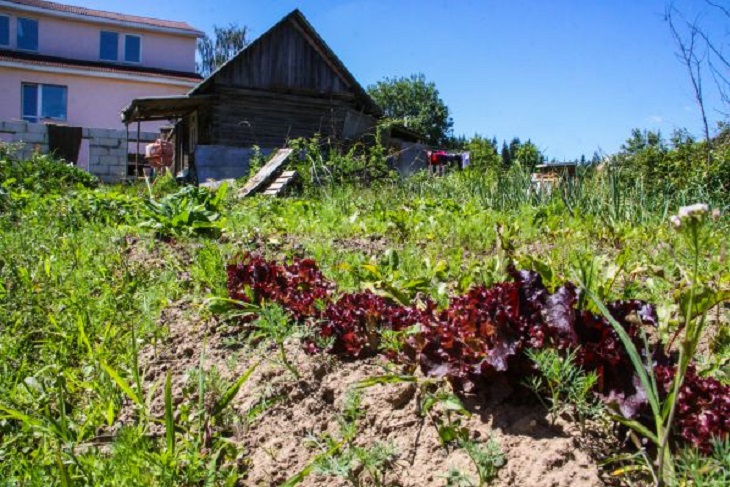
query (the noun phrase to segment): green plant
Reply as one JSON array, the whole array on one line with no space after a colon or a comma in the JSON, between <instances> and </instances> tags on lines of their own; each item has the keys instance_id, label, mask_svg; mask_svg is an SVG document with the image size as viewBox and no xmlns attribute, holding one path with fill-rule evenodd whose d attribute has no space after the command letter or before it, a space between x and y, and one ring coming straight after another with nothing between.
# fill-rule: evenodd
<instances>
[{"instance_id":1,"label":"green plant","mask_svg":"<svg viewBox=\"0 0 730 487\"><path fill-rule=\"evenodd\" d=\"M278 351L280 360L286 368L297 380L301 377L296 367L292 364L288 358L285 347L286 341L297 333L298 329L288 314L280 305L273 303L265 303L258 312L258 317L252 324L256 331L253 333L252 337L258 339L265 339L273 341Z\"/></svg>"},{"instance_id":2,"label":"green plant","mask_svg":"<svg viewBox=\"0 0 730 487\"><path fill-rule=\"evenodd\" d=\"M256 145L252 147L253 153L249 159L248 164L249 164L248 177L249 179L257 174L260 169L266 164L267 160L266 156L262 154L260 147Z\"/></svg>"},{"instance_id":3,"label":"green plant","mask_svg":"<svg viewBox=\"0 0 730 487\"><path fill-rule=\"evenodd\" d=\"M139 226L153 229L157 234L163 237L169 237L173 235L181 235L202 234L219 235L224 227L226 218L220 216L227 191L227 186L224 182L213 194L206 189L193 186L185 186L177 192L167 195L158 201L153 198L150 191L150 198L144 199L148 219Z\"/></svg>"},{"instance_id":4,"label":"green plant","mask_svg":"<svg viewBox=\"0 0 730 487\"><path fill-rule=\"evenodd\" d=\"M420 408L420 412L422 416L430 418L437 430L439 437L442 446L446 446L453 442L458 442L468 437L468 431L462 424L462 418L467 418L471 415L464 407L461 401L456 395L441 388L433 392L426 390L422 398Z\"/></svg>"},{"instance_id":5,"label":"green plant","mask_svg":"<svg viewBox=\"0 0 730 487\"><path fill-rule=\"evenodd\" d=\"M529 378L526 382L527 387L533 391L550 413L553 425L558 417L566 413L573 417L584 430L586 419L597 416L602 409L601 405L592 395L598 380L598 375L594 372L587 373L575 364L576 351L569 352L566 356L562 356L557 350L552 349L526 350L527 356L535 363L537 374ZM543 399L546 395L548 403Z\"/></svg>"},{"instance_id":6,"label":"green plant","mask_svg":"<svg viewBox=\"0 0 730 487\"><path fill-rule=\"evenodd\" d=\"M681 452L677 460L676 485L692 485L698 487L721 487L730 484L730 440L715 440L713 449L710 455L702 454L695 449L687 449Z\"/></svg>"},{"instance_id":7,"label":"green plant","mask_svg":"<svg viewBox=\"0 0 730 487\"><path fill-rule=\"evenodd\" d=\"M625 329L613 318L598 296L589 290L587 291L594 304L609 321L619 336L630 357L650 405L653 418L653 430L649 429L639 422L616 415L614 418L653 442L657 448L656 461L652 462L646 456L646 465L651 472L656 485L660 487L676 481L676 469L669 442L679 399L679 393L704 330L708 310L723 300L729 298L723 293L711 293L709 297L702 292L699 270L699 261L706 243L709 209L707 204L696 204L688 207L682 207L677 215L671 217L670 222L681 234L688 247L691 257L691 269L688 275L688 291L682 294L681 308L684 319L683 328L684 336L679 345L679 357L673 380L673 384L665 399L660 397L653 366L648 356L646 364Z\"/></svg>"},{"instance_id":8,"label":"green plant","mask_svg":"<svg viewBox=\"0 0 730 487\"><path fill-rule=\"evenodd\" d=\"M471 476L459 469L452 467L443 477L446 481L446 487L476 487L473 479Z\"/></svg>"},{"instance_id":9,"label":"green plant","mask_svg":"<svg viewBox=\"0 0 730 487\"><path fill-rule=\"evenodd\" d=\"M369 478L375 486L384 486L385 478L387 471L397 459L399 455L395 446L391 444L378 442L372 445L365 447L355 444L358 428L358 422L365 414L362 408L362 396L358 389L347 391L337 422L339 426L339 441L328 435L320 439L312 439L313 444L323 452L313 460L313 472L321 475L345 478L354 487L359 487L363 485L365 478Z\"/></svg>"},{"instance_id":10,"label":"green plant","mask_svg":"<svg viewBox=\"0 0 730 487\"><path fill-rule=\"evenodd\" d=\"M479 480L479 487L489 484L496 476L498 471L505 463L505 457L498 442L494 438L490 438L487 442L479 443L466 439L460 440L460 446L464 449L471 460L477 472Z\"/></svg>"}]
</instances>

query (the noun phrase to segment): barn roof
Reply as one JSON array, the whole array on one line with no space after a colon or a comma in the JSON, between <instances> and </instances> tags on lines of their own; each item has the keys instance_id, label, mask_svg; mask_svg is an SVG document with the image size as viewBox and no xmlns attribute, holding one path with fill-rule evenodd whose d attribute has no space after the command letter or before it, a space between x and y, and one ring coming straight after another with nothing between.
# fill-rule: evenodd
<instances>
[{"instance_id":1,"label":"barn roof","mask_svg":"<svg viewBox=\"0 0 730 487\"><path fill-rule=\"evenodd\" d=\"M364 109L371 115L382 116L382 110L368 94L342 62L317 32L305 17L300 10L295 9L253 42L245 47L234 56L222 65L208 77L192 89L187 95L192 96L206 92L218 76L222 75L234 65L246 52L257 48L266 38L272 36L282 26L289 23L302 34L310 44L353 93Z\"/></svg>"}]
</instances>

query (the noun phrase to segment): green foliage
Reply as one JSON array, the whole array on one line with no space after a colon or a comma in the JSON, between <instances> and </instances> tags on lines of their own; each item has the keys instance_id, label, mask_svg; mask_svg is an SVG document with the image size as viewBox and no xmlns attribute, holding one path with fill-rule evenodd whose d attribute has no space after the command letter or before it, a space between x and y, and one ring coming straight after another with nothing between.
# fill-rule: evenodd
<instances>
[{"instance_id":1,"label":"green foliage","mask_svg":"<svg viewBox=\"0 0 730 487\"><path fill-rule=\"evenodd\" d=\"M140 226L153 229L160 237L168 237L176 235L206 234L216 236L220 234L225 224L225 219L221 214L227 191L227 186L224 182L214 194L206 189L193 186L185 186L177 192L168 195L157 201L151 197L145 200L146 212L148 219Z\"/></svg>"},{"instance_id":2,"label":"green foliage","mask_svg":"<svg viewBox=\"0 0 730 487\"><path fill-rule=\"evenodd\" d=\"M308 139L298 139L291 141L290 146L301 155L295 166L306 188L322 187L327 188L333 185L348 184L370 185L379 181L394 181L397 175L389 169L386 159L386 151L381 142L380 129L378 129L374 141L370 143L359 142L347 148L327 140L321 140L319 136Z\"/></svg>"},{"instance_id":3,"label":"green foliage","mask_svg":"<svg viewBox=\"0 0 730 487\"><path fill-rule=\"evenodd\" d=\"M287 356L285 346L286 341L295 335L298 331L292 319L282 307L274 303L266 303L258 312L258 318L253 324L255 331L252 337L258 339L264 339L273 341L278 351L281 362L292 375L298 380L300 375L297 369L290 361Z\"/></svg>"},{"instance_id":4,"label":"green foliage","mask_svg":"<svg viewBox=\"0 0 730 487\"><path fill-rule=\"evenodd\" d=\"M668 143L660 133L635 129L618 154L611 157L610 164L622 169L622 177L644 181L649 191L661 193L673 193L685 191L694 192L696 198L707 199L705 194L718 194L730 190L730 172L727 162L730 151L730 140L722 135L729 129L724 128L710 147L707 141L697 141L685 130L674 131Z\"/></svg>"},{"instance_id":5,"label":"green foliage","mask_svg":"<svg viewBox=\"0 0 730 487\"><path fill-rule=\"evenodd\" d=\"M436 297L439 305L474 285L506 280L505 267L513 258L540 272L550 287L574 274L579 256L578 273L592 282L587 288L601 299L639 298L658 303L662 322L659 337L667 342L680 329L675 345L718 323L721 327L697 371L727 381L728 334L724 308L716 305L728 290L727 217L703 221L701 256L695 268L695 240L688 222L678 234L666 221L670 209L685 204L694 192L659 193L615 168L601 172L588 168L547 195L530 192L529 173L518 164L496 174L464 173L438 178L419 176L406 180L352 184L342 171L337 183L289 200L250 198L229 206L220 199L216 204L219 223L225 212L230 241L199 238L198 232L181 228L170 232L187 237L170 246L153 239L138 226L140 219L156 221L144 212L144 186L87 188L54 165L61 182L29 172L28 184L6 163L0 218L0 476L8 485L234 485L243 474L247 453L226 438L283 397L262 394L244 415L234 414L231 406L250 374L226 381L215 369L195 368L179 399L173 376L169 383L164 373L151 382L136 362L139 349L164 340L167 330L159 324L161 310L185 296L201 312L204 295L225 296L224 262L243 246L274 255L306 254L320 262L325 273L348 291L369 287L397 299L418 301L420 292ZM341 414L335 434L320 438L313 461L288 484L300 481L328 457L337 458L343 472L362 483L377 482L398 458L391 444L365 441L358 431L364 412L362 402L351 398ZM467 440L463 405L429 379L418 380L406 371L367 380L363 387L391 383L415 384L426 421L434 426L448 449ZM711 456L688 452L674 461L677 481L722 486L727 476L727 447L719 447ZM293 327L271 309L264 325L273 343L283 343ZM381 347L398 355L409 331L382 335ZM324 152L316 172L323 182L334 167ZM726 195L704 189L712 207L727 207ZM152 189L159 204L172 186L158 181ZM165 410L152 417L150 403L156 396L164 396ZM642 451L650 452L659 440L648 430L649 445ZM465 475L459 485L478 485Z\"/></svg>"},{"instance_id":6,"label":"green foliage","mask_svg":"<svg viewBox=\"0 0 730 487\"><path fill-rule=\"evenodd\" d=\"M716 441L712 452L709 456L700 454L696 449L689 449L681 452L677 462L677 485L692 485L698 487L722 487L730 484L730 439Z\"/></svg>"},{"instance_id":7,"label":"green foliage","mask_svg":"<svg viewBox=\"0 0 730 487\"><path fill-rule=\"evenodd\" d=\"M428 144L436 146L447 143L453 124L448 108L441 98L434 82L428 82L423 74L414 74L409 77L387 78L368 87L368 93L383 110L386 116L394 122L401 123L408 128L425 135Z\"/></svg>"},{"instance_id":8,"label":"green foliage","mask_svg":"<svg viewBox=\"0 0 730 487\"><path fill-rule=\"evenodd\" d=\"M470 153L470 164L468 170L474 172L481 174L489 173L493 173L499 170L501 165L501 158L497 151L496 143L495 139L489 140L475 134L466 144L465 149Z\"/></svg>"},{"instance_id":9,"label":"green foliage","mask_svg":"<svg viewBox=\"0 0 730 487\"><path fill-rule=\"evenodd\" d=\"M483 443L479 443L468 440L462 440L459 445L465 450L472 462L477 472L479 480L479 487L489 484L496 476L498 471L505 463L505 457L498 442L494 438L490 438L489 440Z\"/></svg>"},{"instance_id":10,"label":"green foliage","mask_svg":"<svg viewBox=\"0 0 730 487\"><path fill-rule=\"evenodd\" d=\"M36 195L58 194L77 188L95 188L99 183L97 178L73 165L57 160L53 156L34 153L29 160L18 160L14 154L20 147L16 144L8 144L0 141L0 210L12 202L18 203L28 199L31 194Z\"/></svg>"},{"instance_id":11,"label":"green foliage","mask_svg":"<svg viewBox=\"0 0 730 487\"><path fill-rule=\"evenodd\" d=\"M312 444L319 449L321 453L317 455L311 465L311 472L319 475L343 478L353 487L358 487L366 485L366 480L378 487L385 486L387 472L399 457L398 449L391 443L376 442L369 446L361 446L356 444L358 425L358 421L364 417L361 394L357 389L348 392L343 402L341 414L336 418L340 429L339 440L329 435L311 439Z\"/></svg>"},{"instance_id":12,"label":"green foliage","mask_svg":"<svg viewBox=\"0 0 730 487\"><path fill-rule=\"evenodd\" d=\"M426 391L423 395L420 408L421 415L430 417L437 430L442 447L454 442L462 442L468 438L468 431L462 424L462 418L467 418L471 415L464 407L460 399L453 393L442 389L438 389L434 392Z\"/></svg>"},{"instance_id":13,"label":"green foliage","mask_svg":"<svg viewBox=\"0 0 730 487\"><path fill-rule=\"evenodd\" d=\"M255 145L254 144L253 148L253 153L249 159L249 163L248 178L252 177L267 163L267 158L262 153L259 146Z\"/></svg>"},{"instance_id":14,"label":"green foliage","mask_svg":"<svg viewBox=\"0 0 730 487\"><path fill-rule=\"evenodd\" d=\"M554 349L529 350L527 354L535 364L538 374L529 379L526 385L533 391L550 412L551 420L553 425L559 416L567 413L585 429L585 421L600 414L602 408L600 404L593 396L593 391L598 381L598 377L595 372L586 373L575 364L575 351L569 353L563 357ZM545 404L544 397L548 400Z\"/></svg>"}]
</instances>

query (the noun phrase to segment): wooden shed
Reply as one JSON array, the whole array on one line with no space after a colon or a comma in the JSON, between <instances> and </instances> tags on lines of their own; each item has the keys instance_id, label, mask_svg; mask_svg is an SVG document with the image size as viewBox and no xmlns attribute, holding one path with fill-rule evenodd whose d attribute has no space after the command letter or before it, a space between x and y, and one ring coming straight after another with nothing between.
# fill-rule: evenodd
<instances>
[{"instance_id":1,"label":"wooden shed","mask_svg":"<svg viewBox=\"0 0 730 487\"><path fill-rule=\"evenodd\" d=\"M285 146L288 140L318 134L340 140L355 139L374 132L377 119L382 116L381 110L315 30L299 10L294 10L256 40L242 50L184 96L167 98L137 98L123 110L122 117L126 124L149 120L170 119L176 120L176 166L181 167L189 163L197 169L199 180L245 176L248 171L248 159L257 145L264 154Z\"/></svg>"}]
</instances>

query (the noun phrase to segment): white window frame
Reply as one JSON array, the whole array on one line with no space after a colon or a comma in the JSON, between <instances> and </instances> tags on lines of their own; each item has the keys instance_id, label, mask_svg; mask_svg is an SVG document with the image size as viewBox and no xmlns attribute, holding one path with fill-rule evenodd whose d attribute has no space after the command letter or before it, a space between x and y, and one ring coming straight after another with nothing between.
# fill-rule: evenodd
<instances>
[{"instance_id":1,"label":"white window frame","mask_svg":"<svg viewBox=\"0 0 730 487\"><path fill-rule=\"evenodd\" d=\"M16 27L15 34L16 48L19 50L29 52L40 52L40 21L38 18L28 17L16 17ZM29 49L20 47L19 38L18 39L20 29L19 25L21 20L27 20L36 22L36 32L37 36L36 41L36 49Z\"/></svg>"},{"instance_id":2,"label":"white window frame","mask_svg":"<svg viewBox=\"0 0 730 487\"><path fill-rule=\"evenodd\" d=\"M116 31L110 30L100 30L99 37L99 60L107 62L119 62L119 40L122 35L121 33ZM115 59L105 59L101 57L101 39L103 33L117 34L116 55Z\"/></svg>"},{"instance_id":3,"label":"white window frame","mask_svg":"<svg viewBox=\"0 0 730 487\"><path fill-rule=\"evenodd\" d=\"M48 83L21 82L21 119L30 123L39 123L45 120L60 121L65 123L68 119L68 85L60 85ZM63 88L66 90L66 98L65 117L63 118L43 117L43 86L53 86ZM25 104L24 91L24 86L35 86L37 95L36 106L36 113L34 117L35 121L31 122L27 120L24 111Z\"/></svg>"},{"instance_id":4,"label":"white window frame","mask_svg":"<svg viewBox=\"0 0 730 487\"><path fill-rule=\"evenodd\" d=\"M5 44L0 42L0 46L7 47L9 47L11 42L10 22L11 21L10 16L4 14L0 14L0 17L7 19L8 25L8 42Z\"/></svg>"},{"instance_id":5,"label":"white window frame","mask_svg":"<svg viewBox=\"0 0 730 487\"><path fill-rule=\"evenodd\" d=\"M130 64L141 64L143 57L143 36L136 34L123 34L123 47L122 52L123 50L122 62ZM126 42L128 37L135 37L139 39L139 61L131 61L127 59L127 47Z\"/></svg>"}]
</instances>

